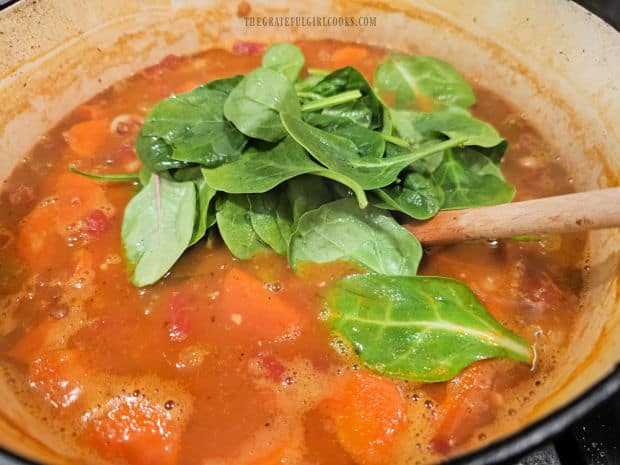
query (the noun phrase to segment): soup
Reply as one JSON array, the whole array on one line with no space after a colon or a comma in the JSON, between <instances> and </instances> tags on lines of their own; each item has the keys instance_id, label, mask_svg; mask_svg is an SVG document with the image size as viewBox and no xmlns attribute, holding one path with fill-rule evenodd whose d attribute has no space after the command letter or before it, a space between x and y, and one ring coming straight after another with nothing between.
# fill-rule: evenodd
<instances>
[{"instance_id":1,"label":"soup","mask_svg":"<svg viewBox=\"0 0 620 465\"><path fill-rule=\"evenodd\" d=\"M446 381L423 382L402 376L382 376L380 364L361 359L356 351L326 323L326 300L343 277L363 273L359 263L340 260L314 264L311 256L292 269L286 257L262 249L243 260L232 255L229 236L211 233L191 246L162 278L136 287L138 267L125 269L122 237L124 209L139 189L137 181L105 182L70 172L70 166L91 174L137 173L143 165L136 155L136 138L152 106L171 95L190 91L201 83L247 73L260 66L265 45L239 42L230 50L210 50L194 57L170 57L115 85L73 111L36 144L5 183L0 203L0 256L2 260L0 342L2 371L31 417L25 425L43 424L46 434L41 440L84 463L173 464L374 464L435 462L478 446L523 425L533 407L543 398L559 352L565 347L577 315L584 235L549 236L500 241L479 241L426 249L419 271L421 275L449 277L465 283L495 319L535 347L535 365L485 356ZM518 112L489 90L477 87L473 115L492 124L510 145L500 165L505 179L516 187L516 200L572 192L571 181L545 140ZM352 65L369 79L386 57L386 50L332 41L299 42L310 76ZM418 99L417 111L435 110L433 100ZM383 95L387 104L398 104L398 92ZM338 195L348 197L355 191L337 188ZM317 194L308 188L304 193L311 201ZM243 225L233 224L229 231L243 231ZM401 211L394 216L409 222ZM388 142L401 143L388 134Z\"/></svg>"}]
</instances>

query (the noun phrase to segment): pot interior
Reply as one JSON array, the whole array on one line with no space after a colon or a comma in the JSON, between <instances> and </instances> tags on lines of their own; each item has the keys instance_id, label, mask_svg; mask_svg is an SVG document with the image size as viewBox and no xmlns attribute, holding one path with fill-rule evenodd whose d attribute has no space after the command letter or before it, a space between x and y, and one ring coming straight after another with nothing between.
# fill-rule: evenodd
<instances>
[{"instance_id":1,"label":"pot interior","mask_svg":"<svg viewBox=\"0 0 620 465\"><path fill-rule=\"evenodd\" d=\"M377 18L375 27L249 27L238 14L243 8L233 2L186 0L109 1L89 4L87 9L68 0L49 2L23 1L0 14L0 109L0 146L4 147L0 162L0 178L6 178L35 141L76 105L123 78L171 54L188 55L213 47L230 47L235 40L264 41L331 38L370 44L404 52L434 55L451 62L474 83L492 89L515 106L551 141L579 191L617 185L620 168L620 117L620 89L615 80L620 74L620 34L575 4L561 0L543 0L532 4L518 0L472 0L465 5L459 0L421 0L404 2L330 1L304 4L277 0L250 0L250 16L305 15L367 16ZM564 353L543 402L532 406L528 416L531 422L559 408L609 373L620 359L620 309L617 283L620 242L620 230L605 230L590 233L587 242L586 285L580 301L581 314L574 337ZM0 446L51 463L64 463L62 446L52 442L41 425L29 420L6 385L0 385L0 392L3 399Z\"/></svg>"}]
</instances>

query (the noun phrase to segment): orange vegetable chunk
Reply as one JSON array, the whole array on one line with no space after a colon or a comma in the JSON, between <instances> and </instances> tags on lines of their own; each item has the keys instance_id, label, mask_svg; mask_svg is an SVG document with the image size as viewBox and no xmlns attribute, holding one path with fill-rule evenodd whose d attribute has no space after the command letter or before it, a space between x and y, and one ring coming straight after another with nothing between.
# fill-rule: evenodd
<instances>
[{"instance_id":1,"label":"orange vegetable chunk","mask_svg":"<svg viewBox=\"0 0 620 465\"><path fill-rule=\"evenodd\" d=\"M391 459L397 439L405 427L406 409L406 403L400 391L392 380L369 373L370 372L350 372L346 375L342 388L337 397L329 403L329 413L333 419L338 439L343 447L356 462L361 465L381 465L391 463Z\"/></svg>"},{"instance_id":2,"label":"orange vegetable chunk","mask_svg":"<svg viewBox=\"0 0 620 465\"><path fill-rule=\"evenodd\" d=\"M226 274L219 301L219 311L225 315L231 322L232 327L236 327L248 337L257 340L278 340L294 338L299 334L302 324L302 318L294 307L279 296L265 287L264 283L250 273L239 268L235 267Z\"/></svg>"},{"instance_id":3,"label":"orange vegetable chunk","mask_svg":"<svg viewBox=\"0 0 620 465\"><path fill-rule=\"evenodd\" d=\"M332 58L332 63L335 68L339 68L344 67L349 65L353 65L365 58L369 54L366 48L355 46L345 46L338 49L333 53Z\"/></svg>"},{"instance_id":4,"label":"orange vegetable chunk","mask_svg":"<svg viewBox=\"0 0 620 465\"><path fill-rule=\"evenodd\" d=\"M109 121L102 119L79 122L63 133L64 139L72 151L81 156L92 156L103 144L109 133Z\"/></svg>"},{"instance_id":5,"label":"orange vegetable chunk","mask_svg":"<svg viewBox=\"0 0 620 465\"><path fill-rule=\"evenodd\" d=\"M86 441L99 451L102 456L117 463L121 461L136 465L173 465L177 463L180 437L181 432L178 424L171 419L171 415L161 406L153 403L146 398L141 396L128 395L129 396L113 398L104 408L104 413L100 416L92 419L88 424L84 432Z\"/></svg>"}]
</instances>

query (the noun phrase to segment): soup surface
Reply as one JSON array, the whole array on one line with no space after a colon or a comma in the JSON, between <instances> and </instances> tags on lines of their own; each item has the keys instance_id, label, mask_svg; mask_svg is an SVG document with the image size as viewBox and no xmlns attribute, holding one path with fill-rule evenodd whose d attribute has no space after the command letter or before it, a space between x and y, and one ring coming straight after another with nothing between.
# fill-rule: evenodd
<instances>
[{"instance_id":1,"label":"soup surface","mask_svg":"<svg viewBox=\"0 0 620 465\"><path fill-rule=\"evenodd\" d=\"M135 154L135 138L149 109L165 96L190 90L202 82L247 72L259 66L263 47L258 44L239 43L231 50L211 50L191 58L171 57L117 84L77 108L37 143L4 184L0 201L0 362L3 377L21 402L19 423L45 442L84 463L122 463L142 465L211 464L259 465L278 464L373 465L435 462L480 445L523 425L530 411L544 395L577 316L584 235L548 236L525 240L481 241L427 249L420 274L451 277L466 282L498 321L536 346L536 366L498 359L477 362L446 383L419 383L394 380L367 371L353 353L342 352L321 317L324 295L332 282L357 270L346 264L309 265L296 275L283 257L269 252L244 261L235 259L217 236L196 243L158 284L138 289L131 284L123 261L120 234L124 207L138 188L132 183L102 183L69 172L69 166L101 173L137 172L141 165ZM477 100L472 113L495 126L511 144L501 166L506 179L517 187L516 201L570 192L573 188L560 160L536 130L499 96L474 84ZM385 50L329 41L299 43L309 67L334 69L351 64L371 78L376 65L385 58Z\"/></svg>"}]
</instances>

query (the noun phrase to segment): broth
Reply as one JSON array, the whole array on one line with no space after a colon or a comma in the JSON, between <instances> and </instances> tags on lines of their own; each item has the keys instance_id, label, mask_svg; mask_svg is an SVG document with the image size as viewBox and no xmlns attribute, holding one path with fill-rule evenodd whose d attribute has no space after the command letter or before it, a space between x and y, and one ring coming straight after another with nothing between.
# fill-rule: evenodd
<instances>
[{"instance_id":1,"label":"broth","mask_svg":"<svg viewBox=\"0 0 620 465\"><path fill-rule=\"evenodd\" d=\"M524 425L531 410L545 394L547 380L553 375L557 354L566 346L579 310L577 297L581 288L584 235L546 236L527 241L481 241L427 249L420 274L452 277L467 283L498 321L535 345L538 361L534 369L510 360L491 360L475 363L449 382L430 384L385 380L364 370L354 355L341 353L320 317L324 293L331 282L356 270L345 264L312 265L296 276L285 259L269 252L246 261L234 259L221 241L203 241L194 246L161 282L139 290L129 282L122 256L120 229L124 207L137 188L130 183L100 183L68 172L70 166L103 173L134 172L140 168L133 143L145 115L160 99L214 79L247 72L260 64L262 46L238 43L232 50L210 50L190 58L171 57L115 85L73 111L36 144L5 183L0 202L0 257L3 271L0 281L0 364L27 410L85 463L123 462L137 464L270 464L281 463L340 464L429 463L473 448ZM475 88L478 102L472 109L476 116L492 123L511 144L501 166L507 180L517 187L516 201L571 192L573 188L560 160L540 134L499 96L487 89ZM356 46L357 54L338 53L348 45L336 41L300 42L308 67L331 69L352 63L369 78L386 53L383 49ZM386 436L357 449L345 422L370 419L383 426ZM381 419L364 407L364 391L375 385L391 407ZM267 300L277 316L256 314L246 297ZM354 405L345 404L347 392Z\"/></svg>"}]
</instances>

